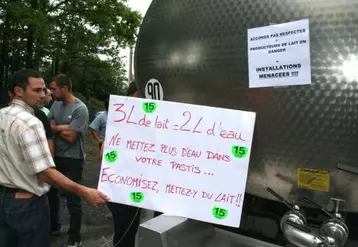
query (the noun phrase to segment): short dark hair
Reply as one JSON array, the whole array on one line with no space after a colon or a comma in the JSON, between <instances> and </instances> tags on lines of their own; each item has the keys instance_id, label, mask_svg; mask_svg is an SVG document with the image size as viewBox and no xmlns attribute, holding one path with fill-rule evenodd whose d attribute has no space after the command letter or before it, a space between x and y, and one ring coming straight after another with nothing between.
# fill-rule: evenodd
<instances>
[{"instance_id":1,"label":"short dark hair","mask_svg":"<svg viewBox=\"0 0 358 247\"><path fill-rule=\"evenodd\" d=\"M8 85L8 89L11 93L15 94L14 89L16 88L14 87L19 87L23 89L24 90L26 90L26 88L29 83L29 78L43 78L42 74L39 72L35 70L31 69L22 69L22 70L15 72L11 78L10 77Z\"/></svg>"},{"instance_id":2,"label":"short dark hair","mask_svg":"<svg viewBox=\"0 0 358 247\"><path fill-rule=\"evenodd\" d=\"M70 77L68 75L64 74L60 74L56 76L53 79L53 81L55 81L58 87L64 88L62 87L67 86L68 89L71 93L72 89L72 81Z\"/></svg>"},{"instance_id":3,"label":"short dark hair","mask_svg":"<svg viewBox=\"0 0 358 247\"><path fill-rule=\"evenodd\" d=\"M109 100L110 94L107 94L104 99L105 110L106 109L107 110L109 106Z\"/></svg>"},{"instance_id":4,"label":"short dark hair","mask_svg":"<svg viewBox=\"0 0 358 247\"><path fill-rule=\"evenodd\" d=\"M133 94L138 91L137 87L137 83L136 80L132 80L134 81L131 81L128 87L127 92L127 96L129 96Z\"/></svg>"}]
</instances>

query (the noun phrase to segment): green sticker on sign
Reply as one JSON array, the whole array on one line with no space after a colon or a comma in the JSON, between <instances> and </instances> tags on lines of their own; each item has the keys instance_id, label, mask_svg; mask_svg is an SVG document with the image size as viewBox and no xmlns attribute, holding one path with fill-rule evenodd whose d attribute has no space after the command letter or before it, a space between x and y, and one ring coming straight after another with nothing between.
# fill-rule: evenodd
<instances>
[{"instance_id":1,"label":"green sticker on sign","mask_svg":"<svg viewBox=\"0 0 358 247\"><path fill-rule=\"evenodd\" d=\"M214 217L221 220L221 219L225 219L228 215L228 210L222 208L216 207L215 206L212 210L212 213Z\"/></svg>"},{"instance_id":2,"label":"green sticker on sign","mask_svg":"<svg viewBox=\"0 0 358 247\"><path fill-rule=\"evenodd\" d=\"M156 108L157 108L157 104L154 102L146 102L144 103L143 104L143 108L144 112L148 113L152 113L155 112Z\"/></svg>"},{"instance_id":3,"label":"green sticker on sign","mask_svg":"<svg viewBox=\"0 0 358 247\"><path fill-rule=\"evenodd\" d=\"M109 153L105 154L105 158L107 162L111 163L116 161L118 158L118 152L116 151L110 151L112 152L107 152Z\"/></svg>"},{"instance_id":4,"label":"green sticker on sign","mask_svg":"<svg viewBox=\"0 0 358 247\"><path fill-rule=\"evenodd\" d=\"M137 203L141 203L144 199L144 193L142 192L132 192L131 194L130 192L130 197L132 201L132 202Z\"/></svg>"},{"instance_id":5,"label":"green sticker on sign","mask_svg":"<svg viewBox=\"0 0 358 247\"><path fill-rule=\"evenodd\" d=\"M233 146L232 149L232 153L235 157L239 158L243 158L247 156L246 155L248 154L248 148L241 146Z\"/></svg>"}]
</instances>

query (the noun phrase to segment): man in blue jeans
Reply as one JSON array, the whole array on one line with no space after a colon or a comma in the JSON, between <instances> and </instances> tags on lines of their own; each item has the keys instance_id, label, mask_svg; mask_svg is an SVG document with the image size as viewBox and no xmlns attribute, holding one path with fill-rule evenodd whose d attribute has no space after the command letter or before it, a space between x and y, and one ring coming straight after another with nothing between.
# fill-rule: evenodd
<instances>
[{"instance_id":1,"label":"man in blue jeans","mask_svg":"<svg viewBox=\"0 0 358 247\"><path fill-rule=\"evenodd\" d=\"M50 83L50 88L55 101L51 107L50 112L48 116L51 122L51 126L52 130L55 134L55 163L58 170L67 177L78 183L81 182L85 156L85 134L88 126L89 116L88 110L85 104L72 94L72 82L68 75L60 74ZM68 236L67 247L78 247L82 245L81 234L80 234L82 219L82 211L81 198L72 193L64 193L67 200L67 206L70 216L70 226L67 234ZM60 234L62 231L59 213L60 213L60 201L57 188L51 188L48 195L49 199L51 216L51 228L52 234Z\"/></svg>"},{"instance_id":2,"label":"man in blue jeans","mask_svg":"<svg viewBox=\"0 0 358 247\"><path fill-rule=\"evenodd\" d=\"M50 123L46 115L43 111L40 110L44 104L45 102L42 104L43 103L39 103L39 109L34 109L34 116L36 116L42 123L44 127L50 150L50 151L53 157L54 154L54 144L53 139L54 135L51 128ZM7 104L3 105L0 106L0 109L6 107L10 106L12 101L14 97L13 93L9 91L7 96L8 102Z\"/></svg>"},{"instance_id":3,"label":"man in blue jeans","mask_svg":"<svg viewBox=\"0 0 358 247\"><path fill-rule=\"evenodd\" d=\"M68 179L55 169L55 165L51 155L44 128L40 120L34 116L34 110L39 108L43 104L45 84L41 74L36 71L27 69L14 74L9 83L9 90L14 96L11 105L0 110L0 247L50 247L50 215L48 201L46 195L50 185L75 194L82 197L92 205L102 205L109 199L99 191L82 186Z\"/></svg>"},{"instance_id":4,"label":"man in blue jeans","mask_svg":"<svg viewBox=\"0 0 358 247\"><path fill-rule=\"evenodd\" d=\"M140 215L141 211L140 208L118 203L108 202L108 207L112 213L113 219L114 228L113 247L135 247L135 238L138 228L140 221ZM138 97L139 95L135 81L132 81L128 87L127 96ZM100 157L104 156L103 155L103 151L104 145L102 144L100 153Z\"/></svg>"}]
</instances>

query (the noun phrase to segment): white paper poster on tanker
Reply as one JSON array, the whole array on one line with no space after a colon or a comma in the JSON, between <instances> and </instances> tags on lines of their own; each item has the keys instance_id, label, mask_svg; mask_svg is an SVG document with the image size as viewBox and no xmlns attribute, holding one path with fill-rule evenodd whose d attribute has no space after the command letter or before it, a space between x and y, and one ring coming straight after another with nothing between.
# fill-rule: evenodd
<instances>
[{"instance_id":1,"label":"white paper poster on tanker","mask_svg":"<svg viewBox=\"0 0 358 247\"><path fill-rule=\"evenodd\" d=\"M306 19L287 23L255 28L248 30L248 56L249 78L249 87L252 88L278 86L301 85L311 84L311 70L309 28L309 20Z\"/></svg>"},{"instance_id":2,"label":"white paper poster on tanker","mask_svg":"<svg viewBox=\"0 0 358 247\"><path fill-rule=\"evenodd\" d=\"M247 178L256 113L251 112L170 102L110 95L110 99L105 143L98 188L110 197L112 202L116 202L207 222L235 227L239 228Z\"/></svg>"}]
</instances>

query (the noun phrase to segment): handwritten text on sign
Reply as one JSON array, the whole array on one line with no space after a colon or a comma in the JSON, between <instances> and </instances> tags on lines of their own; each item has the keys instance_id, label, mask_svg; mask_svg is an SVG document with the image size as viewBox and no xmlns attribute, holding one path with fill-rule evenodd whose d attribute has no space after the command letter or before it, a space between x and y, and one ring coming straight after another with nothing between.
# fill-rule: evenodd
<instances>
[{"instance_id":1,"label":"handwritten text on sign","mask_svg":"<svg viewBox=\"0 0 358 247\"><path fill-rule=\"evenodd\" d=\"M189 218L225 225L238 227L240 223L243 199L245 190L255 118L255 113L249 112L161 101L149 101L144 99L115 96L111 96L108 116L106 137L99 184L99 189L109 195L112 201L168 213Z\"/></svg>"}]
</instances>

